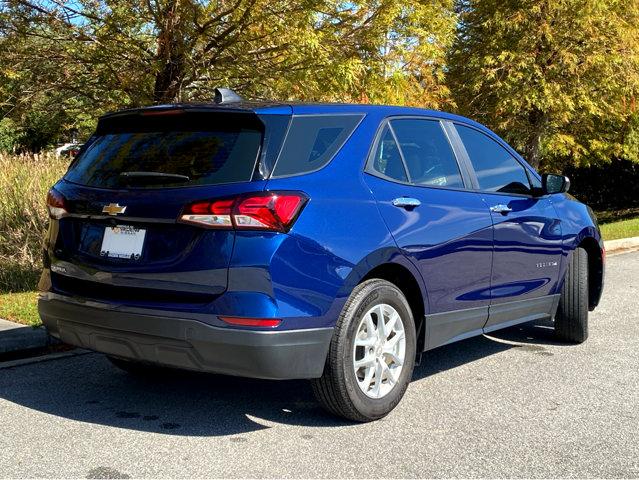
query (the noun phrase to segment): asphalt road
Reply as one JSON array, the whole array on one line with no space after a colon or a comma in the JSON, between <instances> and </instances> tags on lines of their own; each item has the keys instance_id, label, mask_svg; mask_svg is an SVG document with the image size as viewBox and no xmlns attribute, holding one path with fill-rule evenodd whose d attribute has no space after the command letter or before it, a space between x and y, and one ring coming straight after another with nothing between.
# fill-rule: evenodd
<instances>
[{"instance_id":1,"label":"asphalt road","mask_svg":"<svg viewBox=\"0 0 639 480\"><path fill-rule=\"evenodd\" d=\"M319 477L639 477L639 253L627 253L608 258L606 288L601 306L591 316L590 340L578 347L554 343L549 325L529 324L434 350L425 356L401 405L384 420L368 424L346 424L327 415L316 405L306 382L269 382L190 374L140 382L113 368L103 356L94 353L0 369L0 477Z\"/></svg>"}]
</instances>

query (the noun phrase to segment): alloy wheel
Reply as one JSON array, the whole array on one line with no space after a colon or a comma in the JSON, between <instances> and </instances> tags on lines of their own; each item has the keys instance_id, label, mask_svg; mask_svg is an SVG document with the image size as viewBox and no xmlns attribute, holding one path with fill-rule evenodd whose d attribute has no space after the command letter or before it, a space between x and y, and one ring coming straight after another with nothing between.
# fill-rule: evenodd
<instances>
[{"instance_id":1,"label":"alloy wheel","mask_svg":"<svg viewBox=\"0 0 639 480\"><path fill-rule=\"evenodd\" d=\"M358 385L364 394L371 398L380 399L387 395L395 386L399 380L405 360L406 348L406 339L403 321L396 309L389 304L378 304L370 309L363 317L358 326L354 340L353 351L353 366Z\"/></svg>"}]
</instances>

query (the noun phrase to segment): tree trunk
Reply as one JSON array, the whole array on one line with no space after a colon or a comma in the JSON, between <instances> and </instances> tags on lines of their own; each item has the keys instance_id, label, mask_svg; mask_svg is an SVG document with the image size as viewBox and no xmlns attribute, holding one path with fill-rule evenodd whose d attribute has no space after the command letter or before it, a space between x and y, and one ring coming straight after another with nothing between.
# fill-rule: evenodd
<instances>
[{"instance_id":1,"label":"tree trunk","mask_svg":"<svg viewBox=\"0 0 639 480\"><path fill-rule=\"evenodd\" d=\"M156 104L176 102L180 100L182 85L186 71L186 27L180 7L181 1L170 1L166 7L156 13L157 25L159 32L157 41L158 45L156 57L159 69L156 74L153 96L153 100Z\"/></svg>"},{"instance_id":2,"label":"tree trunk","mask_svg":"<svg viewBox=\"0 0 639 480\"><path fill-rule=\"evenodd\" d=\"M541 142L544 131L546 118L545 113L538 109L535 109L529 113L530 133L526 142L524 154L526 159L531 166L537 170L541 167Z\"/></svg>"}]
</instances>

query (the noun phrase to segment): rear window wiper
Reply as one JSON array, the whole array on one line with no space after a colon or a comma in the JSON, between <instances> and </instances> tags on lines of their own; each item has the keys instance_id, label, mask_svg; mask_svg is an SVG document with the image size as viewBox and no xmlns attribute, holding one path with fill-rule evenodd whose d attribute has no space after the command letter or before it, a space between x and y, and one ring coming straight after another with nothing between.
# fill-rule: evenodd
<instances>
[{"instance_id":1,"label":"rear window wiper","mask_svg":"<svg viewBox=\"0 0 639 480\"><path fill-rule=\"evenodd\" d=\"M190 182L190 177L185 175L166 173L161 172L141 171L120 172L119 176L131 180L142 180L146 179L155 180L172 180L186 182Z\"/></svg>"}]
</instances>

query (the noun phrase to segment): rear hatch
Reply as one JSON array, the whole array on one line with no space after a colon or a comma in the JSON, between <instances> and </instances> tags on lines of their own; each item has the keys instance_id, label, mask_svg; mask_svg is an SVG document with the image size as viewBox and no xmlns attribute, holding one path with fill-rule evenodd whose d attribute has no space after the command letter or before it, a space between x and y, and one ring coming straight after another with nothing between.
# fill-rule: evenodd
<instances>
[{"instance_id":1,"label":"rear hatch","mask_svg":"<svg viewBox=\"0 0 639 480\"><path fill-rule=\"evenodd\" d=\"M211 229L176 222L184 207L193 202L264 190L265 160L280 146L289 116L280 116L280 122L264 121L252 111L203 111L172 108L144 110L102 118L95 134L80 153L63 179L53 188L63 196L68 215L54 222L49 250L52 289L61 293L114 302L167 308L200 308L222 293L227 287L227 272L233 249L235 235L232 229Z\"/></svg>"}]
</instances>

